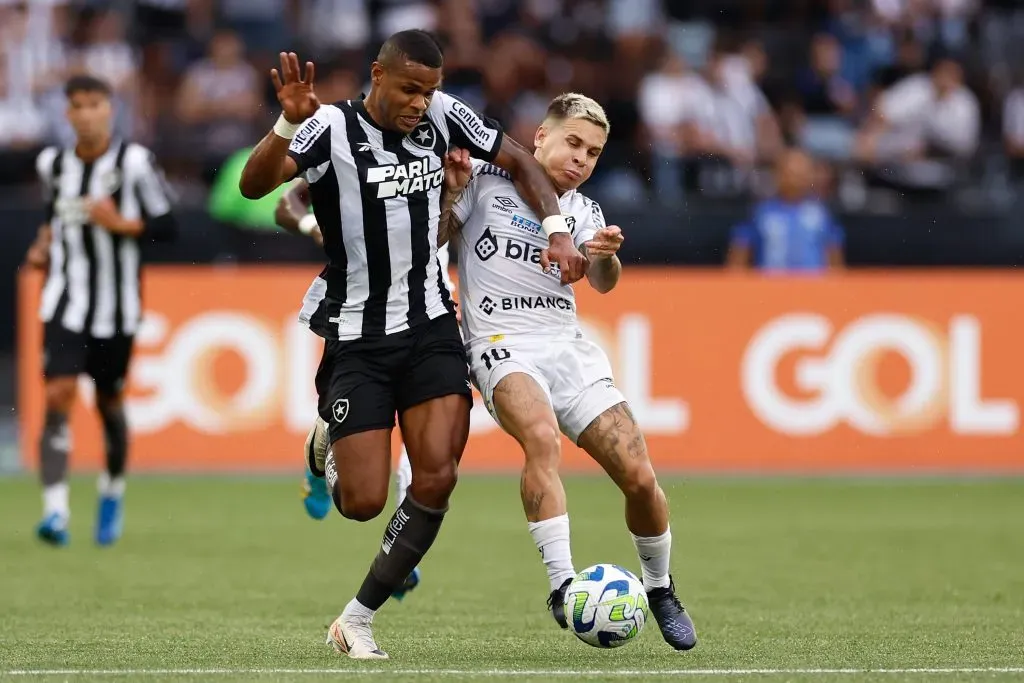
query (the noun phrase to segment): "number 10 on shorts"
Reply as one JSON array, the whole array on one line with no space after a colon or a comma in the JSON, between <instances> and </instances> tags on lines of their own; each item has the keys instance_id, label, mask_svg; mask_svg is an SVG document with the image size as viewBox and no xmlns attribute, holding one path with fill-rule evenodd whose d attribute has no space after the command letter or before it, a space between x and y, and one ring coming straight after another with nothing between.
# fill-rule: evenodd
<instances>
[{"instance_id":1,"label":"number 10 on shorts","mask_svg":"<svg viewBox=\"0 0 1024 683\"><path fill-rule=\"evenodd\" d=\"M494 364L509 359L511 354L507 349L501 348L493 348L486 351L481 355L481 359L488 370L492 369Z\"/></svg>"}]
</instances>

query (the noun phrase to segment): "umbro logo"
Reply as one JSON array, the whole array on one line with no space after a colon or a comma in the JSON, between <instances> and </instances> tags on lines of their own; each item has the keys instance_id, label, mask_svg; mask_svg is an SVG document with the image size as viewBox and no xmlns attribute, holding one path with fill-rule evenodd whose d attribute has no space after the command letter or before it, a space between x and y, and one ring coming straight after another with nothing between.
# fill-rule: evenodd
<instances>
[{"instance_id":1,"label":"umbro logo","mask_svg":"<svg viewBox=\"0 0 1024 683\"><path fill-rule=\"evenodd\" d=\"M518 204L510 198L505 196L496 196L495 201L507 208L519 208Z\"/></svg>"}]
</instances>

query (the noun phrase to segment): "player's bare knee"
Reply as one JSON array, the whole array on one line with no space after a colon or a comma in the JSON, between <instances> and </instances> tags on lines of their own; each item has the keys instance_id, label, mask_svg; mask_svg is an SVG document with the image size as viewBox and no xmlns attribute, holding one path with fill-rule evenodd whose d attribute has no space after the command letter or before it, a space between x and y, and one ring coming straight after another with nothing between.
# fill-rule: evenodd
<instances>
[{"instance_id":1,"label":"player's bare knee","mask_svg":"<svg viewBox=\"0 0 1024 683\"><path fill-rule=\"evenodd\" d=\"M384 496L363 490L354 490L342 491L340 485L336 485L333 494L336 507L345 518L355 521L365 522L374 519L381 514L386 505L386 491Z\"/></svg>"},{"instance_id":2,"label":"player's bare knee","mask_svg":"<svg viewBox=\"0 0 1024 683\"><path fill-rule=\"evenodd\" d=\"M627 499L645 500L657 497L661 490L652 467L648 466L633 468L627 471L619 487Z\"/></svg>"},{"instance_id":3,"label":"player's bare knee","mask_svg":"<svg viewBox=\"0 0 1024 683\"><path fill-rule=\"evenodd\" d=\"M98 391L96 394L96 407L102 413L106 413L121 410L124 405L124 398L122 393L118 392L102 392Z\"/></svg>"},{"instance_id":4,"label":"player's bare knee","mask_svg":"<svg viewBox=\"0 0 1024 683\"><path fill-rule=\"evenodd\" d=\"M444 507L455 488L458 480L458 468L455 459L447 459L427 467L414 468L411 487L413 498L420 504L428 507L439 508Z\"/></svg>"},{"instance_id":5,"label":"player's bare knee","mask_svg":"<svg viewBox=\"0 0 1024 683\"><path fill-rule=\"evenodd\" d=\"M70 377L68 378L60 378L46 382L45 389L45 400L47 412L69 413L73 406L77 392L77 382L76 378Z\"/></svg>"},{"instance_id":6,"label":"player's bare knee","mask_svg":"<svg viewBox=\"0 0 1024 683\"><path fill-rule=\"evenodd\" d=\"M537 422L521 430L522 445L526 454L526 469L552 469L557 470L560 458L561 438L557 426L546 422Z\"/></svg>"}]
</instances>

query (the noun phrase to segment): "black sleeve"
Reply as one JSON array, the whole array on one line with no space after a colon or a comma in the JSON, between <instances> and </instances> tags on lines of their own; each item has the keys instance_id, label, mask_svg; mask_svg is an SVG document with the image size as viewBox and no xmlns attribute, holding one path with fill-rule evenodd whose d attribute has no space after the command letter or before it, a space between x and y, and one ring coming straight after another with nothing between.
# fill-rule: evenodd
<instances>
[{"instance_id":1,"label":"black sleeve","mask_svg":"<svg viewBox=\"0 0 1024 683\"><path fill-rule=\"evenodd\" d=\"M297 131L290 144L287 153L296 162L298 169L295 177L304 176L307 170L331 161L331 125L328 105L323 105Z\"/></svg>"},{"instance_id":2,"label":"black sleeve","mask_svg":"<svg viewBox=\"0 0 1024 683\"><path fill-rule=\"evenodd\" d=\"M439 91L435 93L434 100L442 110L447 122L451 143L455 146L468 149L472 157L490 162L494 161L500 149L504 135L500 124L492 119L481 116L474 109L458 98Z\"/></svg>"}]
</instances>

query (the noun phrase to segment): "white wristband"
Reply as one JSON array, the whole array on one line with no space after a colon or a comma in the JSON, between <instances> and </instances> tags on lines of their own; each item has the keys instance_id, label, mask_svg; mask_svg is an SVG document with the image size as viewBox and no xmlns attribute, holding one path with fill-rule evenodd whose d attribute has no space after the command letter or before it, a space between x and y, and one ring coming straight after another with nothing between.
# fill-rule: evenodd
<instances>
[{"instance_id":1,"label":"white wristband","mask_svg":"<svg viewBox=\"0 0 1024 683\"><path fill-rule=\"evenodd\" d=\"M291 123L281 114L275 124L273 130L274 133L280 137L286 139L292 139L302 124L295 124Z\"/></svg>"},{"instance_id":2,"label":"white wristband","mask_svg":"<svg viewBox=\"0 0 1024 683\"><path fill-rule=\"evenodd\" d=\"M568 224L564 216L560 215L552 215L542 220L542 227L545 233L549 237L556 233L563 233L570 234Z\"/></svg>"},{"instance_id":3,"label":"white wristband","mask_svg":"<svg viewBox=\"0 0 1024 683\"><path fill-rule=\"evenodd\" d=\"M319 226L315 215L311 213L306 213L298 222L298 230L304 235L309 235Z\"/></svg>"}]
</instances>

